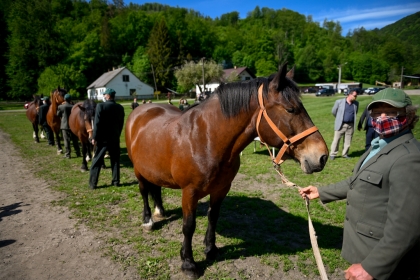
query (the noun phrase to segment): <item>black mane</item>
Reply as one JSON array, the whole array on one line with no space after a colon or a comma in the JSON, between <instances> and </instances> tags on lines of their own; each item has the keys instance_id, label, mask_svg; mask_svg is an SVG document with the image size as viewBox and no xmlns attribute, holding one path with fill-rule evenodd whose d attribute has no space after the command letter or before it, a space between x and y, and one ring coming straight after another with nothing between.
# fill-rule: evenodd
<instances>
[{"instance_id":1,"label":"black mane","mask_svg":"<svg viewBox=\"0 0 420 280\"><path fill-rule=\"evenodd\" d=\"M250 107L250 102L253 97L257 99L258 89L262 83L263 85L263 95L267 98L269 83L274 79L274 74L268 78L259 78L247 81L242 81L224 84L221 84L209 98L213 95L217 95L220 101L222 112L226 117L232 117L238 114L242 111L248 112ZM284 80L286 84L279 85L278 91L282 93L283 97L291 104L295 106L300 103L300 92L295 82L286 77Z\"/></svg>"},{"instance_id":2,"label":"black mane","mask_svg":"<svg viewBox=\"0 0 420 280\"><path fill-rule=\"evenodd\" d=\"M84 109L86 110L80 110L79 114L80 114L81 119L84 119L90 122L90 121L94 119L96 107L97 104L96 103L93 99L88 99L84 101L82 107L86 108Z\"/></svg>"}]
</instances>

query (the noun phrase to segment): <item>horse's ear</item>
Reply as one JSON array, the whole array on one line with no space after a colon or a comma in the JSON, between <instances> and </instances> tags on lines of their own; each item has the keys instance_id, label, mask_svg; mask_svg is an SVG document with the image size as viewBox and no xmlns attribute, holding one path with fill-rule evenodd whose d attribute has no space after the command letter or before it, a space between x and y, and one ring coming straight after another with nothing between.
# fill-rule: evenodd
<instances>
[{"instance_id":1,"label":"horse's ear","mask_svg":"<svg viewBox=\"0 0 420 280\"><path fill-rule=\"evenodd\" d=\"M280 85L284 83L287 74L287 62L285 62L285 63L279 66L279 70L278 72L270 83L270 87L272 87L276 89L277 91L280 89Z\"/></svg>"},{"instance_id":2,"label":"horse's ear","mask_svg":"<svg viewBox=\"0 0 420 280\"><path fill-rule=\"evenodd\" d=\"M287 77L292 80L293 80L294 76L294 72L295 66L293 66L286 75L286 77Z\"/></svg>"}]
</instances>

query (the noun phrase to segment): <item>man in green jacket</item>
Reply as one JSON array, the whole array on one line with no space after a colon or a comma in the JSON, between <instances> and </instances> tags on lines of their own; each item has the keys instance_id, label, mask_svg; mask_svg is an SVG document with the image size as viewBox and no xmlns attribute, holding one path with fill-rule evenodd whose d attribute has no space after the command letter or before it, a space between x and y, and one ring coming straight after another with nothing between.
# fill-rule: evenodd
<instances>
[{"instance_id":1,"label":"man in green jacket","mask_svg":"<svg viewBox=\"0 0 420 280\"><path fill-rule=\"evenodd\" d=\"M80 155L80 149L77 138L70 129L69 123L69 119L73 106L71 102L71 98L70 94L65 94L64 99L65 100L62 104L58 106L57 111L57 115L61 120L60 130L61 129L64 141L64 145L66 150L64 157L70 159L71 157L71 151L70 142L72 142L74 150L78 158Z\"/></svg>"},{"instance_id":2,"label":"man in green jacket","mask_svg":"<svg viewBox=\"0 0 420 280\"><path fill-rule=\"evenodd\" d=\"M94 190L97 186L100 170L103 164L106 151L108 150L111 162L112 176L112 184L117 187L120 183L120 137L124 123L124 108L119 104L114 101L116 92L113 89L109 88L104 93L106 101L97 105L96 108L95 116L92 139L91 141L94 146L96 145L96 151L91 165L90 172L89 187Z\"/></svg>"},{"instance_id":3,"label":"man in green jacket","mask_svg":"<svg viewBox=\"0 0 420 280\"><path fill-rule=\"evenodd\" d=\"M311 199L320 198L324 204L336 200L347 199L346 215L344 223L344 234L341 256L352 264L345 272L345 279L420 279L420 143L415 138L411 130L419 119L416 113L418 106L413 106L410 98L403 90L389 88L376 93L368 107L373 127L380 136L373 140L369 149L360 159L356 165L350 178L335 184L319 188L312 186L299 190L301 196Z\"/></svg>"}]
</instances>

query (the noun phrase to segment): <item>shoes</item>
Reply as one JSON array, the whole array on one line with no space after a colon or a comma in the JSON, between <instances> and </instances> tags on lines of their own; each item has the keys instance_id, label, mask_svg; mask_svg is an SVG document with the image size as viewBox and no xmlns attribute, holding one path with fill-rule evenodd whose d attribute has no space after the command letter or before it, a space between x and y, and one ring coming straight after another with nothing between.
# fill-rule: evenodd
<instances>
[{"instance_id":1,"label":"shoes","mask_svg":"<svg viewBox=\"0 0 420 280\"><path fill-rule=\"evenodd\" d=\"M335 158L335 156L330 156L330 160L334 160Z\"/></svg>"},{"instance_id":2,"label":"shoes","mask_svg":"<svg viewBox=\"0 0 420 280\"><path fill-rule=\"evenodd\" d=\"M117 187L121 185L120 184L116 182L115 182L113 183L112 184L112 185Z\"/></svg>"},{"instance_id":3,"label":"shoes","mask_svg":"<svg viewBox=\"0 0 420 280\"><path fill-rule=\"evenodd\" d=\"M96 189L96 186L92 185L89 185L89 188L93 190L94 189Z\"/></svg>"},{"instance_id":4,"label":"shoes","mask_svg":"<svg viewBox=\"0 0 420 280\"><path fill-rule=\"evenodd\" d=\"M349 159L352 158L347 155L344 155L343 158Z\"/></svg>"}]
</instances>

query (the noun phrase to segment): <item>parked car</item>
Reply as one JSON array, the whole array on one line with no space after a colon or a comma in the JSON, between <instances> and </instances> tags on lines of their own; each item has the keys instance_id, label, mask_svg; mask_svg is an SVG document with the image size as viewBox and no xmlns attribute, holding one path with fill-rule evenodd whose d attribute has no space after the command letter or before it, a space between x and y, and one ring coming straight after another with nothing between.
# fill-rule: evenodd
<instances>
[{"instance_id":1,"label":"parked car","mask_svg":"<svg viewBox=\"0 0 420 280\"><path fill-rule=\"evenodd\" d=\"M375 94L381 90L385 88L372 88L369 92L368 94L371 95Z\"/></svg>"},{"instance_id":2,"label":"parked car","mask_svg":"<svg viewBox=\"0 0 420 280\"><path fill-rule=\"evenodd\" d=\"M316 93L317 91L317 89L315 88L310 87L306 89L305 88L304 93Z\"/></svg>"},{"instance_id":3,"label":"parked car","mask_svg":"<svg viewBox=\"0 0 420 280\"><path fill-rule=\"evenodd\" d=\"M334 95L335 93L334 89L330 89L322 88L324 89L320 89L316 94L316 96L327 96Z\"/></svg>"}]
</instances>

